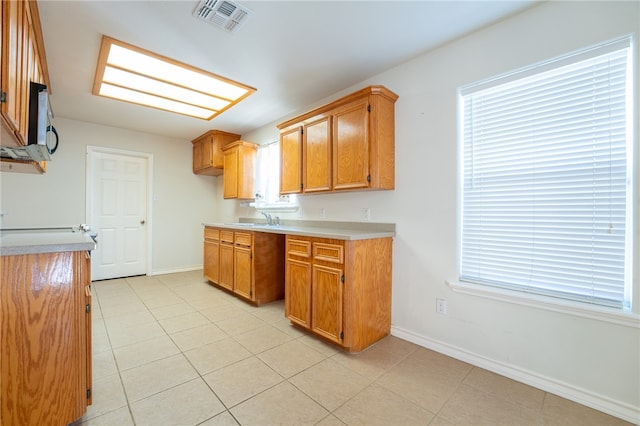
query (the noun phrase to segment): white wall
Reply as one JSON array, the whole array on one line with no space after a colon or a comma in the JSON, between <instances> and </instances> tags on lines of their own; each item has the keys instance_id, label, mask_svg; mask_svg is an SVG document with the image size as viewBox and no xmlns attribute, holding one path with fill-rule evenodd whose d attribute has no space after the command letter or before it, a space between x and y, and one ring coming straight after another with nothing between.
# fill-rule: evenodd
<instances>
[{"instance_id":1,"label":"white wall","mask_svg":"<svg viewBox=\"0 0 640 426\"><path fill-rule=\"evenodd\" d=\"M152 228L152 262L151 269L154 274L202 267L202 222L214 221L216 214L216 178L208 176L197 176L192 173L192 144L188 141L175 139L56 117L55 124L60 136L60 145L44 175L1 173L1 209L5 214L2 223L3 228L30 227L75 226L87 222L85 215L85 198L86 154L88 145L149 153L153 155L153 196L151 224Z\"/></svg>"},{"instance_id":2,"label":"white wall","mask_svg":"<svg viewBox=\"0 0 640 426\"><path fill-rule=\"evenodd\" d=\"M396 107L396 190L390 191L300 196L303 219L319 219L319 208L325 208L328 220L361 220L361 208L371 208L372 221L397 223L397 235L394 241L393 307L392 322L394 334L614 414L640 422L640 333L637 327L615 324L453 292L444 281L456 281L456 143L456 90L460 86L632 32L639 33L640 11L638 2L548 2L422 56L345 90L326 100L309 106L306 110L370 84L382 84L400 95ZM256 214L232 201L223 201L218 214L224 221ZM242 137L253 142L264 143L277 139L277 122ZM448 300L448 316L435 314L436 297ZM298 214L281 214L295 219Z\"/></svg>"}]
</instances>

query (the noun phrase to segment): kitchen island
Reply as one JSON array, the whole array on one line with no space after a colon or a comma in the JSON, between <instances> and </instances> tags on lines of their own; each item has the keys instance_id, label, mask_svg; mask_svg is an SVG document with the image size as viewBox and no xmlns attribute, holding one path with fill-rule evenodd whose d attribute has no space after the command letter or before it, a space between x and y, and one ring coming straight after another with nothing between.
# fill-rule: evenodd
<instances>
[{"instance_id":1,"label":"kitchen island","mask_svg":"<svg viewBox=\"0 0 640 426\"><path fill-rule=\"evenodd\" d=\"M0 230L0 374L0 424L37 424L66 425L80 418L91 403L91 304L90 281L90 252L97 246L89 234L76 229L48 230Z\"/></svg>"},{"instance_id":2,"label":"kitchen island","mask_svg":"<svg viewBox=\"0 0 640 426\"><path fill-rule=\"evenodd\" d=\"M247 219L234 223L204 223L204 275L211 282L252 301L249 295L261 294L261 285L268 285L274 301L284 293L286 317L294 324L338 345L349 352L359 352L390 333L391 317L392 243L395 232L395 224L355 222L303 221L285 221L275 226ZM271 236L269 245L263 245L262 252L271 255L268 262L261 262L260 253L255 253L253 241L266 235ZM278 270L284 266L283 281L277 274L261 282L254 280L266 266Z\"/></svg>"}]
</instances>

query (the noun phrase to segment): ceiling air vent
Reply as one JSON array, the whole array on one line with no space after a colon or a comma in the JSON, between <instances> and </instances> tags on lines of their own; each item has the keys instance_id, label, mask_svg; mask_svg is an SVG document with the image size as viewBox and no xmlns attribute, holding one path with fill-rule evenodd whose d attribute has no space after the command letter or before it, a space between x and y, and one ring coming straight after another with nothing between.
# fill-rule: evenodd
<instances>
[{"instance_id":1,"label":"ceiling air vent","mask_svg":"<svg viewBox=\"0 0 640 426\"><path fill-rule=\"evenodd\" d=\"M246 7L236 2L228 0L201 0L193 14L196 17L212 24L222 29L232 33L237 32L248 18L252 11Z\"/></svg>"}]
</instances>

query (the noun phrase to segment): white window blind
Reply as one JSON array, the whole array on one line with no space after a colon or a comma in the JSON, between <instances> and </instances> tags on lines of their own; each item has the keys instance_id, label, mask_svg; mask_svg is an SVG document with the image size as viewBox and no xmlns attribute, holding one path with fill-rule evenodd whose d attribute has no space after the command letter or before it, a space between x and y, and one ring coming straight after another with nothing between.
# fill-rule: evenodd
<instances>
[{"instance_id":1,"label":"white window blind","mask_svg":"<svg viewBox=\"0 0 640 426\"><path fill-rule=\"evenodd\" d=\"M631 297L631 147L631 95L630 38L624 38L505 76L461 88L463 147L462 163L459 272L461 281L513 289L609 306L629 308Z\"/></svg>"}]
</instances>

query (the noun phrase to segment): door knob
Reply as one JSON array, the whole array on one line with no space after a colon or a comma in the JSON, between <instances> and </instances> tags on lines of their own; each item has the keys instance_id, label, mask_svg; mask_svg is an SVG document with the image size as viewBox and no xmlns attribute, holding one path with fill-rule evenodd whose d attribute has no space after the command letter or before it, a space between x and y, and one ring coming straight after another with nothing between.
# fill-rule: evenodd
<instances>
[{"instance_id":1,"label":"door knob","mask_svg":"<svg viewBox=\"0 0 640 426\"><path fill-rule=\"evenodd\" d=\"M143 225L147 222L145 220L141 220L140 223L142 225Z\"/></svg>"}]
</instances>

